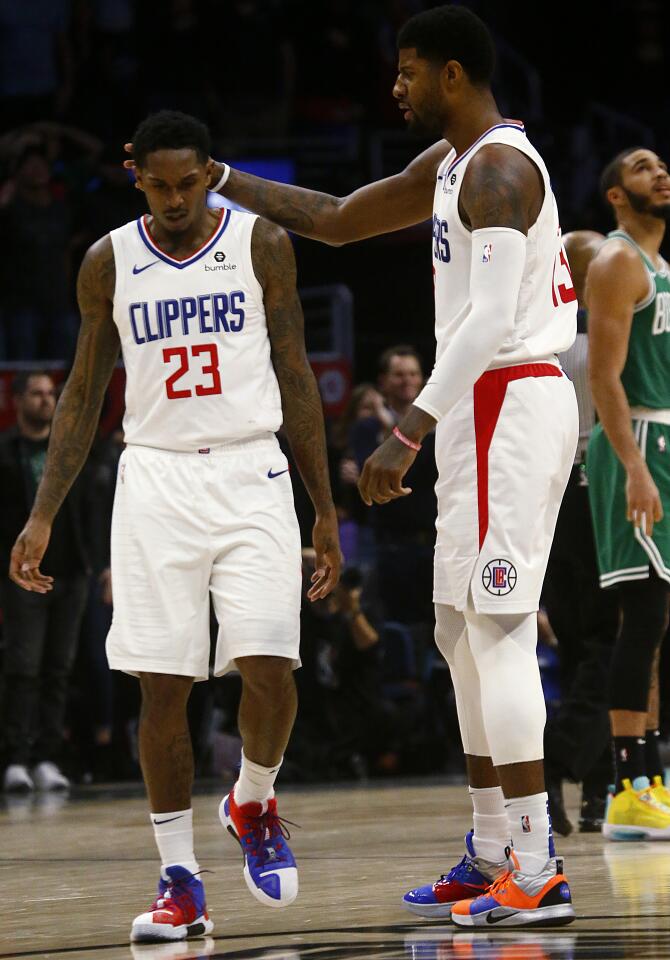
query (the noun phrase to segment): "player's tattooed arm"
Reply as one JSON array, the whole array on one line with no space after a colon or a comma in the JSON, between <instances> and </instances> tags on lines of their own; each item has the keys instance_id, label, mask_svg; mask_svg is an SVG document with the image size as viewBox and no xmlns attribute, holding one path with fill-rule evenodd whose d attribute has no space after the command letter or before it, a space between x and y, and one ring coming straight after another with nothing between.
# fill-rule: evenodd
<instances>
[{"instance_id":1,"label":"player's tattooed arm","mask_svg":"<svg viewBox=\"0 0 670 960\"><path fill-rule=\"evenodd\" d=\"M232 200L293 232L334 245L338 245L397 230L420 223L430 218L438 166L450 150L450 144L443 140L433 145L417 157L401 173L364 186L345 197L337 197L291 185L270 181L233 169L221 193ZM211 179L213 185L219 180L223 171L222 164L215 164Z\"/></svg>"},{"instance_id":2,"label":"player's tattooed arm","mask_svg":"<svg viewBox=\"0 0 670 960\"><path fill-rule=\"evenodd\" d=\"M329 593L339 578L340 558L337 519L330 485L322 404L315 377L308 361L305 347L303 314L296 287L296 264L291 242L283 229L258 218L255 224L252 237L252 260L255 273L263 289L265 310L273 364L281 394L284 428L295 460L315 509L314 547L317 553L317 566L310 598L317 599Z\"/></svg>"},{"instance_id":3,"label":"player's tattooed arm","mask_svg":"<svg viewBox=\"0 0 670 960\"><path fill-rule=\"evenodd\" d=\"M74 363L58 404L52 426L44 472L28 522L18 539L12 552L10 574L15 581L27 589L43 593L50 588L52 580L40 573L39 564L48 544L52 522L71 486L83 466L95 435L106 388L119 354L120 344L117 330L112 317L112 303L115 281L115 265L111 240L108 236L101 239L88 250L79 272L77 291L81 322Z\"/></svg>"},{"instance_id":4,"label":"player's tattooed arm","mask_svg":"<svg viewBox=\"0 0 670 960\"><path fill-rule=\"evenodd\" d=\"M526 235L538 217L544 197L544 187L539 171L527 156L512 147L501 144L488 144L478 151L468 165L459 198L459 212L464 223L473 230L489 227L506 227L517 230Z\"/></svg>"}]
</instances>

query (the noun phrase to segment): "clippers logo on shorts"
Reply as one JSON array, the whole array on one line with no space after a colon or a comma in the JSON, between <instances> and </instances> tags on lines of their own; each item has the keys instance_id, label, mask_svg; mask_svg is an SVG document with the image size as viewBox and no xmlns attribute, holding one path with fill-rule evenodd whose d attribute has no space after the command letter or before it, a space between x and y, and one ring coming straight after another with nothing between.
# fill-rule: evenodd
<instances>
[{"instance_id":1,"label":"clippers logo on shorts","mask_svg":"<svg viewBox=\"0 0 670 960\"><path fill-rule=\"evenodd\" d=\"M522 833L531 833L531 827L530 820L528 815L521 816Z\"/></svg>"},{"instance_id":2,"label":"clippers logo on shorts","mask_svg":"<svg viewBox=\"0 0 670 960\"><path fill-rule=\"evenodd\" d=\"M482 260L483 263L487 263L491 261L492 255L492 242L484 244Z\"/></svg>"},{"instance_id":3,"label":"clippers logo on shorts","mask_svg":"<svg viewBox=\"0 0 670 960\"><path fill-rule=\"evenodd\" d=\"M485 566L482 575L482 581L483 585L488 592L495 596L503 596L508 594L514 589L517 579L517 572L514 566L509 561L502 559L498 559L490 562Z\"/></svg>"}]
</instances>

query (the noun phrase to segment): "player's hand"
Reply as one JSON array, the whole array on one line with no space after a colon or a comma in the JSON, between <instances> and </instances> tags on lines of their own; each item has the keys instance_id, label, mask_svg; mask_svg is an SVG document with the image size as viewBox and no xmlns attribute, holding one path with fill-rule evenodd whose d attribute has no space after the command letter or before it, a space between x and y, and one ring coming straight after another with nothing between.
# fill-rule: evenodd
<instances>
[{"instance_id":1,"label":"player's hand","mask_svg":"<svg viewBox=\"0 0 670 960\"><path fill-rule=\"evenodd\" d=\"M315 570L311 578L312 585L307 594L309 601L315 601L325 598L339 582L342 559L340 548L337 516L334 510L323 516L317 516L313 529L313 544L316 555L315 562Z\"/></svg>"},{"instance_id":2,"label":"player's hand","mask_svg":"<svg viewBox=\"0 0 670 960\"><path fill-rule=\"evenodd\" d=\"M642 462L628 471L626 483L627 519L640 528L648 536L652 535L654 522L659 522L664 515L659 492L646 464Z\"/></svg>"},{"instance_id":3,"label":"player's hand","mask_svg":"<svg viewBox=\"0 0 670 960\"><path fill-rule=\"evenodd\" d=\"M12 580L27 591L44 594L53 589L53 578L42 574L39 567L49 542L51 531L51 525L35 519L30 519L16 541L11 553L9 575Z\"/></svg>"},{"instance_id":4,"label":"player's hand","mask_svg":"<svg viewBox=\"0 0 670 960\"><path fill-rule=\"evenodd\" d=\"M416 452L391 435L365 462L358 486L363 501L369 506L373 503L383 504L411 493L411 488L402 486L403 478L416 457Z\"/></svg>"}]
</instances>

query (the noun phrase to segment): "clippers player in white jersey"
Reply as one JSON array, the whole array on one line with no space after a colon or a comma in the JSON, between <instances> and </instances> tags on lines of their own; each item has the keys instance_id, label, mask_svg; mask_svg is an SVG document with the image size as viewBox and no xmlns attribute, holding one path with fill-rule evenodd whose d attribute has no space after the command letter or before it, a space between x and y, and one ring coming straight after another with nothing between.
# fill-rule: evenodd
<instances>
[{"instance_id":1,"label":"clippers player in white jersey","mask_svg":"<svg viewBox=\"0 0 670 960\"><path fill-rule=\"evenodd\" d=\"M578 432L575 393L554 355L570 347L575 335L577 306L546 166L518 122L501 117L489 87L495 59L491 37L481 20L464 7L445 5L414 16L399 35L399 75L393 92L408 124L443 137L399 174L340 198L264 181L217 163L218 189L241 204L301 234L337 245L398 229L433 218L433 267L435 280L437 361L428 383L398 427L366 463L359 486L365 502L383 503L412 492L401 483L425 434L437 425L438 494L439 508L435 568L436 641L451 667L474 809L474 832L466 837L466 857L439 882L407 893L403 903L413 912L430 917L449 915L462 926L569 923L574 917L569 890L553 848L543 773L545 707L536 655L536 612L558 509L574 458Z\"/></svg>"},{"instance_id":2,"label":"clippers player in white jersey","mask_svg":"<svg viewBox=\"0 0 670 960\"><path fill-rule=\"evenodd\" d=\"M299 664L301 549L288 466L275 435L282 422L316 513L313 539L317 560L310 599L326 597L338 580L340 562L337 523L329 482L322 409L316 382L307 360L292 244L284 230L249 213L207 209L206 196L212 172L208 129L195 118L165 110L144 120L134 137L138 187L145 193L150 214L103 237L87 251L77 281L82 323L75 361L56 412L44 474L29 521L14 547L11 564L12 579L30 591L48 592L53 580L39 569L55 514L84 461L96 430L105 389L121 349L126 369L125 450L120 460L112 528L113 621L106 647L110 666L138 676L143 691L138 743L161 865L158 897L132 924L132 941L182 940L212 931L194 850L191 799L193 759L186 709L193 681L207 679L210 671L209 595L220 626L212 670L217 676L237 667L244 683L238 720L244 749L239 779L220 807L220 821L242 845L246 885L260 902L276 908L290 904L298 892L297 870L278 812L273 788L296 713L296 693L292 672Z\"/></svg>"}]
</instances>

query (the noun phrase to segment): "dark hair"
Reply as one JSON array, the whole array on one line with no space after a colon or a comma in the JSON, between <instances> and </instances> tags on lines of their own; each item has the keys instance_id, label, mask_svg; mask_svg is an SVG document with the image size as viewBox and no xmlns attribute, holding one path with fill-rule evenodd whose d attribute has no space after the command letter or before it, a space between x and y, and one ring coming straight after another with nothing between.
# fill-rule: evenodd
<instances>
[{"instance_id":1,"label":"dark hair","mask_svg":"<svg viewBox=\"0 0 670 960\"><path fill-rule=\"evenodd\" d=\"M422 360L417 350L410 345L404 344L400 344L388 348L380 355L378 363L379 375L385 375L390 371L391 361L394 356L407 356L414 357L422 370Z\"/></svg>"},{"instance_id":2,"label":"dark hair","mask_svg":"<svg viewBox=\"0 0 670 960\"><path fill-rule=\"evenodd\" d=\"M14 377L11 384L11 392L13 396L21 396L26 392L30 380L37 377L47 377L53 381L53 375L46 370L36 369L30 369L28 370L20 370Z\"/></svg>"},{"instance_id":3,"label":"dark hair","mask_svg":"<svg viewBox=\"0 0 670 960\"><path fill-rule=\"evenodd\" d=\"M608 190L615 186L622 186L622 170L625 159L633 153L639 150L648 148L640 146L635 146L626 149L618 153L606 166L601 174L600 183L600 189L601 195L605 203L610 204L607 195Z\"/></svg>"},{"instance_id":4,"label":"dark hair","mask_svg":"<svg viewBox=\"0 0 670 960\"><path fill-rule=\"evenodd\" d=\"M460 63L473 84L490 85L495 65L495 49L491 35L486 25L476 14L464 7L447 4L420 13L409 19L400 30L397 43L398 49L415 48L419 57L442 64L454 59Z\"/></svg>"},{"instance_id":5,"label":"dark hair","mask_svg":"<svg viewBox=\"0 0 670 960\"><path fill-rule=\"evenodd\" d=\"M200 162L205 163L211 154L211 137L207 126L195 117L176 111L164 110L150 115L139 124L133 136L133 157L140 168L145 164L148 154L163 149L179 149L190 148L194 150Z\"/></svg>"}]
</instances>

